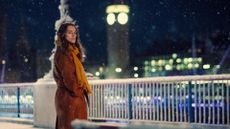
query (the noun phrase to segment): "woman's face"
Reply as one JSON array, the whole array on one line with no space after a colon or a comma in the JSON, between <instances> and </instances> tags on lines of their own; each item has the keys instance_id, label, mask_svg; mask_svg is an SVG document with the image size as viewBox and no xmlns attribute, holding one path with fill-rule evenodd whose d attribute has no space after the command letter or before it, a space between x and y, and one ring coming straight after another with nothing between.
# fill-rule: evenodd
<instances>
[{"instance_id":1,"label":"woman's face","mask_svg":"<svg viewBox=\"0 0 230 129\"><path fill-rule=\"evenodd\" d=\"M77 34L76 29L75 27L70 25L69 27L68 25L65 35L65 39L69 42L74 44L76 41Z\"/></svg>"}]
</instances>

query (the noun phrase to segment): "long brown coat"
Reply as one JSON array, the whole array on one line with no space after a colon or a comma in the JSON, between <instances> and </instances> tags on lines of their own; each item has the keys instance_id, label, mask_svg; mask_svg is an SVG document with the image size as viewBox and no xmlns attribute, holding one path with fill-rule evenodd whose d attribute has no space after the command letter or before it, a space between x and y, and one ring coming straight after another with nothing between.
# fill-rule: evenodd
<instances>
[{"instance_id":1,"label":"long brown coat","mask_svg":"<svg viewBox=\"0 0 230 129\"><path fill-rule=\"evenodd\" d=\"M73 58L70 52L65 52L62 48L58 47L55 54L54 59L54 70L53 72L54 78L57 84L57 89L55 97L55 104L57 116L56 125L56 129L72 129L70 124L72 120L77 119L81 119L86 120L87 118L87 105L84 97L83 88L78 85L78 81L76 77L75 69L75 65L73 59Z\"/></svg>"}]
</instances>

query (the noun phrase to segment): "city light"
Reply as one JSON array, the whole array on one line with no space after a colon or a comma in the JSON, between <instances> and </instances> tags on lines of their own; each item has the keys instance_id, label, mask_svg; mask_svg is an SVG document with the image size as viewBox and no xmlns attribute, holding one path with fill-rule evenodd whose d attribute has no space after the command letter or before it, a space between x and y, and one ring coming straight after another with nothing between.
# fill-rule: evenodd
<instances>
[{"instance_id":1,"label":"city light","mask_svg":"<svg viewBox=\"0 0 230 129\"><path fill-rule=\"evenodd\" d=\"M153 61L152 59L151 64L153 67L156 63L156 61L154 60Z\"/></svg>"},{"instance_id":2,"label":"city light","mask_svg":"<svg viewBox=\"0 0 230 129\"><path fill-rule=\"evenodd\" d=\"M27 63L28 61L27 57L26 59L25 57L24 62Z\"/></svg>"},{"instance_id":3,"label":"city light","mask_svg":"<svg viewBox=\"0 0 230 129\"><path fill-rule=\"evenodd\" d=\"M100 72L96 72L95 74L96 76L100 76Z\"/></svg>"},{"instance_id":4,"label":"city light","mask_svg":"<svg viewBox=\"0 0 230 129\"><path fill-rule=\"evenodd\" d=\"M172 70L172 66L168 64L166 66L165 64L165 69L168 70Z\"/></svg>"},{"instance_id":5,"label":"city light","mask_svg":"<svg viewBox=\"0 0 230 129\"><path fill-rule=\"evenodd\" d=\"M5 64L7 62L4 60L2 60L2 64Z\"/></svg>"},{"instance_id":6,"label":"city light","mask_svg":"<svg viewBox=\"0 0 230 129\"><path fill-rule=\"evenodd\" d=\"M116 68L115 71L119 73L123 71L122 70L121 68Z\"/></svg>"},{"instance_id":7,"label":"city light","mask_svg":"<svg viewBox=\"0 0 230 129\"><path fill-rule=\"evenodd\" d=\"M204 66L203 64L203 69L209 69L210 68L210 64L205 64Z\"/></svg>"},{"instance_id":8,"label":"city light","mask_svg":"<svg viewBox=\"0 0 230 129\"><path fill-rule=\"evenodd\" d=\"M177 63L181 63L182 60L179 58L177 59L176 60Z\"/></svg>"},{"instance_id":9,"label":"city light","mask_svg":"<svg viewBox=\"0 0 230 129\"><path fill-rule=\"evenodd\" d=\"M135 78L138 78L139 75L136 73L134 75Z\"/></svg>"},{"instance_id":10,"label":"city light","mask_svg":"<svg viewBox=\"0 0 230 129\"><path fill-rule=\"evenodd\" d=\"M135 66L134 69L134 71L137 71L138 69L139 68Z\"/></svg>"},{"instance_id":11,"label":"city light","mask_svg":"<svg viewBox=\"0 0 230 129\"><path fill-rule=\"evenodd\" d=\"M172 56L173 58L177 58L177 54L175 53L173 53Z\"/></svg>"}]
</instances>

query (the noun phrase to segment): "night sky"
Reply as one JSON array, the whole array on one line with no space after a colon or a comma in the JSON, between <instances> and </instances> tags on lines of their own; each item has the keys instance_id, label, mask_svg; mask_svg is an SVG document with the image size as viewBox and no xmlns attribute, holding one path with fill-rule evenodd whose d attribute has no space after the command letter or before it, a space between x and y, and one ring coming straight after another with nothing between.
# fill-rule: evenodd
<instances>
[{"instance_id":1,"label":"night sky","mask_svg":"<svg viewBox=\"0 0 230 129\"><path fill-rule=\"evenodd\" d=\"M131 57L142 54L148 47L154 45L154 40L159 40L163 39L167 36L170 35L175 38L181 35L188 38L194 33L198 34L207 33L217 30L222 30L226 32L230 32L230 0L131 0L129 1L125 1L130 7L130 26L129 31L131 44L130 49ZM30 45L31 45L39 50L47 50L47 58L54 45L54 33L55 35L54 24L59 17L59 13L58 6L60 2L59 0L0 0L1 13L7 14L7 47L9 47L16 42L17 31L19 26L23 23L26 29L27 35ZM113 0L69 0L71 11L71 17L76 20L80 28L81 41L86 49L88 60L92 64L105 64L106 60L106 21L105 12L106 6L113 3Z\"/></svg>"}]
</instances>

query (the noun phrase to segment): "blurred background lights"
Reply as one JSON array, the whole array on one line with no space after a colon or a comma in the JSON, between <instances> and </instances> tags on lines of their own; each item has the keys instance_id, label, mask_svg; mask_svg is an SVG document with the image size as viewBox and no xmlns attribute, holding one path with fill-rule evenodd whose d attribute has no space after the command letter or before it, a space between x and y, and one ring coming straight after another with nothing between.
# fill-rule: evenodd
<instances>
[{"instance_id":1,"label":"blurred background lights","mask_svg":"<svg viewBox=\"0 0 230 129\"><path fill-rule=\"evenodd\" d=\"M2 64L5 64L7 62L4 60L2 60Z\"/></svg>"},{"instance_id":2,"label":"blurred background lights","mask_svg":"<svg viewBox=\"0 0 230 129\"><path fill-rule=\"evenodd\" d=\"M123 71L122 70L121 68L116 68L115 71L119 73Z\"/></svg>"}]
</instances>

